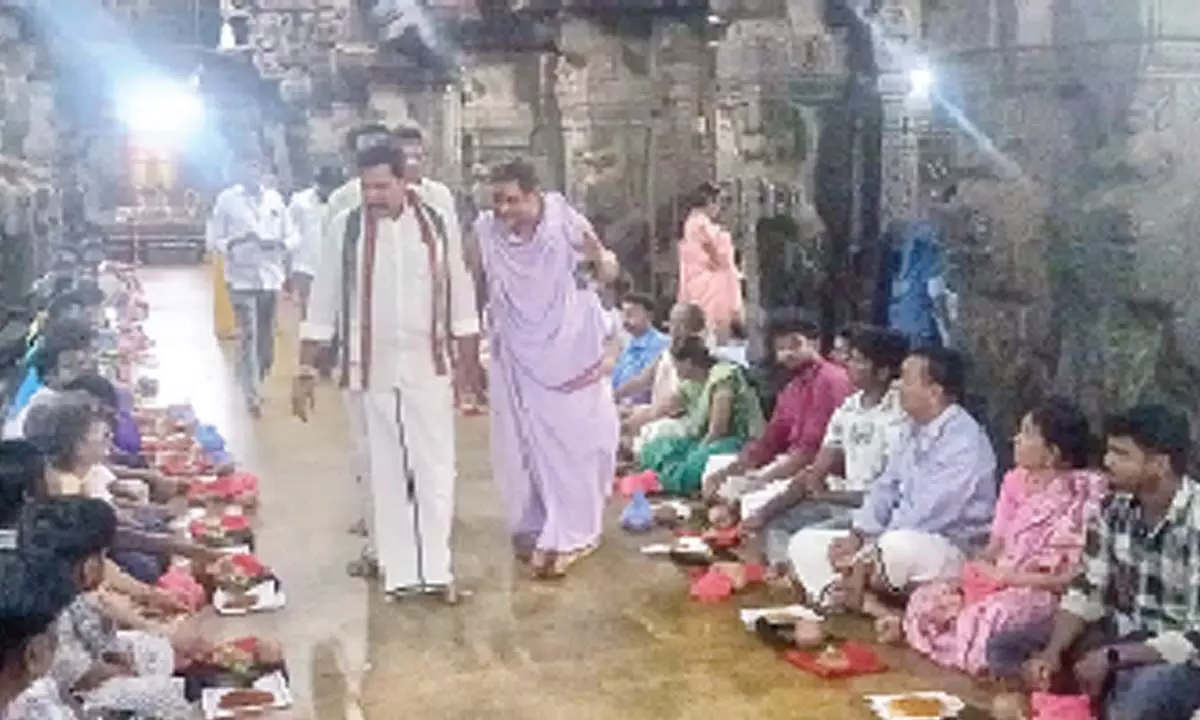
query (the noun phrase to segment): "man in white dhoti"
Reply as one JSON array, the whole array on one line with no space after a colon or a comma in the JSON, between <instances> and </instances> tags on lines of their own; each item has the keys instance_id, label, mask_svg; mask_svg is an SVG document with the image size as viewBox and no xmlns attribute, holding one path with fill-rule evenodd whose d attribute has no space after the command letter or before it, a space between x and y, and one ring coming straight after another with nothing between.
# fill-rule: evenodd
<instances>
[{"instance_id":1,"label":"man in white dhoti","mask_svg":"<svg viewBox=\"0 0 1200 720\"><path fill-rule=\"evenodd\" d=\"M293 408L302 419L313 406L316 375L312 362L336 333L340 343L340 366L334 374L361 414L367 441L371 509L367 519L379 577L386 593L438 592L448 602L458 601L452 572L450 544L454 505L455 466L453 376L473 392L478 380L478 322L473 281L463 260L461 236L454 220L424 200L406 180L404 155L395 148L380 146L364 150L358 159L363 206L345 211L332 218L323 261L315 274L308 318L302 325L301 369L293 385Z\"/></svg>"}]
</instances>

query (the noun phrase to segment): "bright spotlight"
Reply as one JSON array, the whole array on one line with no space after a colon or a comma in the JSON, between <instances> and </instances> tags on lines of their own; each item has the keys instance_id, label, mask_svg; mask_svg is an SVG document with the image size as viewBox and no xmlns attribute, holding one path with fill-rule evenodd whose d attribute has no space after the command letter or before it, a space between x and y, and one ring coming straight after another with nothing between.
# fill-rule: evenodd
<instances>
[{"instance_id":1,"label":"bright spotlight","mask_svg":"<svg viewBox=\"0 0 1200 720\"><path fill-rule=\"evenodd\" d=\"M916 68L909 71L909 91L911 96L918 98L927 98L931 93L935 84L936 79L932 70L928 68Z\"/></svg>"},{"instance_id":2,"label":"bright spotlight","mask_svg":"<svg viewBox=\"0 0 1200 720\"><path fill-rule=\"evenodd\" d=\"M166 80L137 83L128 87L118 96L117 109L119 118L127 127L137 142L156 147L175 146L186 142L204 124L205 112L203 100L196 90L185 83Z\"/></svg>"}]
</instances>

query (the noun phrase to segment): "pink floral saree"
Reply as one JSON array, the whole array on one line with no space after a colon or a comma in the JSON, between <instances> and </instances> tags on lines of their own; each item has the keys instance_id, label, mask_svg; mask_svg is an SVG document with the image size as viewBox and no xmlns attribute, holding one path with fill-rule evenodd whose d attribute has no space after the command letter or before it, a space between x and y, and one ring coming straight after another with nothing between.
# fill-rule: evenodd
<instances>
[{"instance_id":1,"label":"pink floral saree","mask_svg":"<svg viewBox=\"0 0 1200 720\"><path fill-rule=\"evenodd\" d=\"M1000 568L1025 573L1057 574L1079 564L1087 525L1096 512L1105 489L1105 479L1092 471L1071 471L1057 477L1042 491L1032 490L1027 483L1027 470L1013 469L1004 479L993 522L992 536L1002 544L997 564ZM989 588L967 601L963 591L963 577L921 585L911 596L904 617L904 632L908 645L940 664L980 675L987 668L986 653L988 640L994 633L1050 617L1059 603L1057 594L1047 589L1019 586Z\"/></svg>"}]
</instances>

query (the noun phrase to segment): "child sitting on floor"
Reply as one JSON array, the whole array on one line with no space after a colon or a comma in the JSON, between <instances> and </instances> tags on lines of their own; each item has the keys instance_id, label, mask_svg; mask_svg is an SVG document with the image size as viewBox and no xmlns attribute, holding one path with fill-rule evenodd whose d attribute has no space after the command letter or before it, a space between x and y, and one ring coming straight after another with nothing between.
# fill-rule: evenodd
<instances>
[{"instance_id":1,"label":"child sitting on floor","mask_svg":"<svg viewBox=\"0 0 1200 720\"><path fill-rule=\"evenodd\" d=\"M85 712L108 711L169 720L190 718L193 710L184 697L183 680L174 678L175 653L168 638L151 632L122 630L103 612L99 592L104 581L106 555L116 533L117 522L114 510L102 501L90 498L62 497L35 503L25 507L18 530L18 553L32 561L56 559L69 565L81 595L67 608L59 622L59 645L50 674L64 692L77 696Z\"/></svg>"}]
</instances>

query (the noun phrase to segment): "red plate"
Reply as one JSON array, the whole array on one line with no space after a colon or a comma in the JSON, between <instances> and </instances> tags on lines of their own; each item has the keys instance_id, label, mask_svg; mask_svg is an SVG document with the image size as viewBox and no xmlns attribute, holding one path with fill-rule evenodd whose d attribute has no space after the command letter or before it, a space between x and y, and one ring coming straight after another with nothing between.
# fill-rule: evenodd
<instances>
[{"instance_id":1,"label":"red plate","mask_svg":"<svg viewBox=\"0 0 1200 720\"><path fill-rule=\"evenodd\" d=\"M849 666L842 668L829 668L817 662L819 652L791 650L784 653L784 657L789 663L802 670L826 679L845 678L887 671L887 667L870 646L853 640L849 640L842 643L839 648L849 661Z\"/></svg>"}]
</instances>

